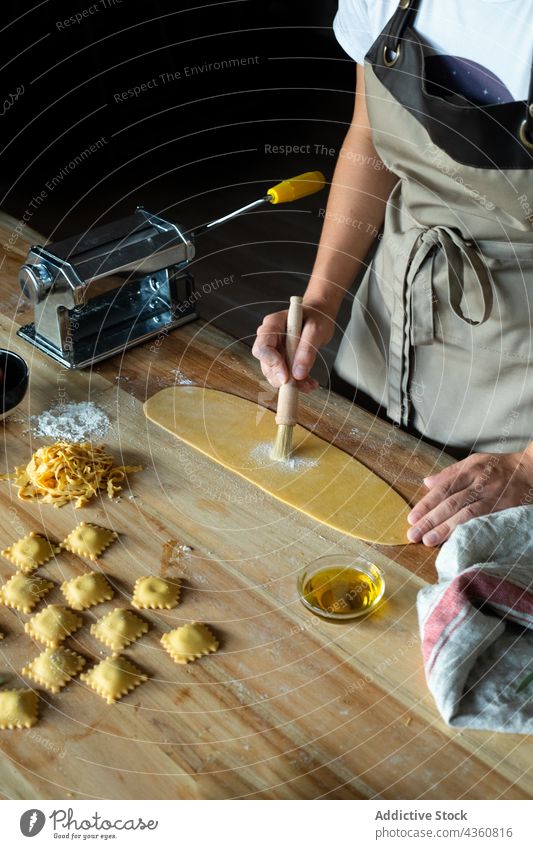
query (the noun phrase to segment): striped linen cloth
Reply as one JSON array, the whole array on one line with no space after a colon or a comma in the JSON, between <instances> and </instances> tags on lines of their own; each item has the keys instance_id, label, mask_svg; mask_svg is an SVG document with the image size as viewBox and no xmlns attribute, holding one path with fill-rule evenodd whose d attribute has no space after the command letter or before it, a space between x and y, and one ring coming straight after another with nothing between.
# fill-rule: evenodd
<instances>
[{"instance_id":1,"label":"striped linen cloth","mask_svg":"<svg viewBox=\"0 0 533 849\"><path fill-rule=\"evenodd\" d=\"M533 620L533 506L521 506L471 520L457 528L442 548L436 560L439 582L419 591L417 604L426 680L443 719L452 726L518 733L533 733L533 679Z\"/></svg>"}]
</instances>

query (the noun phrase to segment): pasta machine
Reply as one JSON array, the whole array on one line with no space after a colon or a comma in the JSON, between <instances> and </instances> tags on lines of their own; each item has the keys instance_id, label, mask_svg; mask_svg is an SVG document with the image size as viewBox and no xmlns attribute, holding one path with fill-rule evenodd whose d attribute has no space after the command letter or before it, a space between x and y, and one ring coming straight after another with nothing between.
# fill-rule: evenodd
<instances>
[{"instance_id":1,"label":"pasta machine","mask_svg":"<svg viewBox=\"0 0 533 849\"><path fill-rule=\"evenodd\" d=\"M23 294L34 306L34 321L20 328L18 335L69 369L82 369L154 337L163 338L171 330L197 318L194 281L188 267L195 256L195 238L239 215L265 204L292 201L323 189L326 180L320 172L307 172L268 189L266 195L214 221L186 233L175 223L138 206L132 216L91 229L80 235L42 246L32 246L18 275Z\"/></svg>"}]
</instances>

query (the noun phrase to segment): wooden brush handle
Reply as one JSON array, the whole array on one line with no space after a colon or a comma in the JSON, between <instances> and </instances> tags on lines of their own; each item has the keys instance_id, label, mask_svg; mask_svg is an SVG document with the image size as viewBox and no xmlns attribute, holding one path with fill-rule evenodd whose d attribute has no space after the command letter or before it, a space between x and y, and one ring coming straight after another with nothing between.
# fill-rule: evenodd
<instances>
[{"instance_id":1,"label":"wooden brush handle","mask_svg":"<svg viewBox=\"0 0 533 849\"><path fill-rule=\"evenodd\" d=\"M298 296L291 296L287 320L286 351L286 360L290 376L288 381L279 388L276 419L276 424L293 426L297 423L298 401L298 389L295 381L292 376L292 368L302 329L303 313L302 298Z\"/></svg>"}]
</instances>

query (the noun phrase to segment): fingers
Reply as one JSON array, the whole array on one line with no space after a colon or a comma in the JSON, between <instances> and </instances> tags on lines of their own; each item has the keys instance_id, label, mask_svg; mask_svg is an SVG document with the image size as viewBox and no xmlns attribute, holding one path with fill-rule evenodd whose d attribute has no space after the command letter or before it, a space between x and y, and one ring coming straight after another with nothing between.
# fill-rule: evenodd
<instances>
[{"instance_id":1,"label":"fingers","mask_svg":"<svg viewBox=\"0 0 533 849\"><path fill-rule=\"evenodd\" d=\"M317 389L319 385L318 381L311 377L309 377L302 381L295 381L297 387L300 392L307 394Z\"/></svg>"},{"instance_id":2,"label":"fingers","mask_svg":"<svg viewBox=\"0 0 533 849\"><path fill-rule=\"evenodd\" d=\"M445 483L434 487L425 495L418 502L408 516L408 522L413 525L418 523L431 511L455 493L459 493L468 488L474 481L473 475L466 472L457 475L456 477Z\"/></svg>"},{"instance_id":3,"label":"fingers","mask_svg":"<svg viewBox=\"0 0 533 849\"><path fill-rule=\"evenodd\" d=\"M284 378L282 379L280 375L280 369L276 367L273 369L266 365L262 361L260 363L263 374L273 388L279 388L288 378L288 372L285 366ZM299 391L306 394L311 392L318 388L319 382L310 376L303 380L295 382Z\"/></svg>"},{"instance_id":4,"label":"fingers","mask_svg":"<svg viewBox=\"0 0 533 849\"><path fill-rule=\"evenodd\" d=\"M407 535L409 540L413 542L421 541L427 545L435 545L443 541L457 524L457 516L464 515L463 521L481 514L482 509L482 503L475 491L471 489L464 489L453 494L443 500L432 509L409 530Z\"/></svg>"},{"instance_id":5,"label":"fingers","mask_svg":"<svg viewBox=\"0 0 533 849\"><path fill-rule=\"evenodd\" d=\"M260 362L262 372L265 377L274 388L278 388L289 379L289 374L284 351L286 331L287 311L283 310L266 316L258 330L252 353ZM318 382L309 375L316 358L317 352L322 342L322 334L318 323L313 316L309 316L305 320L299 344L297 348L292 370L292 375L297 383L299 391L306 393L312 391L318 387Z\"/></svg>"},{"instance_id":6,"label":"fingers","mask_svg":"<svg viewBox=\"0 0 533 849\"><path fill-rule=\"evenodd\" d=\"M308 320L304 325L294 359L292 371L294 377L298 380L305 380L309 375L315 361L320 341L317 327L314 321Z\"/></svg>"},{"instance_id":7,"label":"fingers","mask_svg":"<svg viewBox=\"0 0 533 849\"><path fill-rule=\"evenodd\" d=\"M421 498L407 517L410 524L415 524L431 510L454 493L460 492L473 484L476 477L477 468L474 468L475 463L469 462L472 458L455 463L437 475L424 479L424 483L429 487L428 481L432 481L429 492Z\"/></svg>"},{"instance_id":8,"label":"fingers","mask_svg":"<svg viewBox=\"0 0 533 849\"><path fill-rule=\"evenodd\" d=\"M406 535L411 542L422 542L426 545L436 545L447 539L452 529L459 523L456 516L463 516L462 522L475 515L480 515L480 492L474 487L479 466L479 455L472 455L467 458L451 465L437 474L423 479L429 491L415 506L407 518L412 527Z\"/></svg>"},{"instance_id":9,"label":"fingers","mask_svg":"<svg viewBox=\"0 0 533 849\"><path fill-rule=\"evenodd\" d=\"M434 519L436 523L432 529L425 532L421 542L428 546L436 546L448 539L452 532L457 526L466 522L473 518L490 513L490 509L486 503L482 501L467 501L463 508L453 513L444 520L439 522L437 518Z\"/></svg>"},{"instance_id":10,"label":"fingers","mask_svg":"<svg viewBox=\"0 0 533 849\"><path fill-rule=\"evenodd\" d=\"M263 364L273 369L277 366L285 366L284 360L280 352L282 342L281 335L269 330L262 324L257 330L256 338L252 350L252 354Z\"/></svg>"},{"instance_id":11,"label":"fingers","mask_svg":"<svg viewBox=\"0 0 533 849\"><path fill-rule=\"evenodd\" d=\"M262 324L257 330L256 338L251 352L260 362L262 372L271 385L276 388L286 382L289 376L287 367L284 357L281 352L285 335L286 319L286 311L267 315Z\"/></svg>"},{"instance_id":12,"label":"fingers","mask_svg":"<svg viewBox=\"0 0 533 849\"><path fill-rule=\"evenodd\" d=\"M265 356L260 356L260 363L261 371L272 387L278 388L287 381L289 376L287 367L281 355L277 354L277 356L267 354L268 358ZM273 363L271 366L269 363ZM273 349L275 355L275 350Z\"/></svg>"}]
</instances>

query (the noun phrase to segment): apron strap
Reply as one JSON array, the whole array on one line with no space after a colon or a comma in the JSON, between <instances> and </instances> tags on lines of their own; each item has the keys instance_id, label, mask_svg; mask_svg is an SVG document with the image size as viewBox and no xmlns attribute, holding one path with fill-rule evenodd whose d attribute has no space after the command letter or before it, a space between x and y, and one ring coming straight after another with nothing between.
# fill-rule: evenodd
<instances>
[{"instance_id":1,"label":"apron strap","mask_svg":"<svg viewBox=\"0 0 533 849\"><path fill-rule=\"evenodd\" d=\"M489 269L484 263L475 247L471 243L465 242L452 228L438 227L434 230L440 230L439 243L443 250L446 258L448 270L448 289L449 303L455 315L464 322L472 326L478 326L484 323L489 317L492 312L494 283ZM482 315L477 319L467 316L462 309L461 304L464 292L472 292L477 284L482 306Z\"/></svg>"},{"instance_id":2,"label":"apron strap","mask_svg":"<svg viewBox=\"0 0 533 849\"><path fill-rule=\"evenodd\" d=\"M520 127L519 134L521 142L530 149L533 149L533 56L532 58L532 63L529 88L527 105L526 110L526 116Z\"/></svg>"},{"instance_id":3,"label":"apron strap","mask_svg":"<svg viewBox=\"0 0 533 849\"><path fill-rule=\"evenodd\" d=\"M433 266L438 251L442 251L446 261L447 289L448 304L454 314L462 321L472 326L480 326L490 317L493 304L493 278L474 245L464 241L460 235L451 228L438 225L427 229L413 228L406 233L406 250L401 252L395 271L395 283L398 288L394 300L394 313L391 317L391 335L389 345L388 372L388 398L387 415L404 427L409 425L411 402L410 370L413 348L424 345L431 345L434 340L434 307L436 296L433 286ZM478 288L482 308L480 316L474 318L466 314L461 305L465 291L471 292Z\"/></svg>"},{"instance_id":4,"label":"apron strap","mask_svg":"<svg viewBox=\"0 0 533 849\"><path fill-rule=\"evenodd\" d=\"M383 31L383 53L380 61L387 67L394 67L400 55L405 29L414 25L422 0L400 0L396 11ZM519 140L527 148L533 151L533 55L532 57L529 90L525 116L518 129Z\"/></svg>"},{"instance_id":5,"label":"apron strap","mask_svg":"<svg viewBox=\"0 0 533 849\"><path fill-rule=\"evenodd\" d=\"M406 28L414 24L421 0L399 0L399 4L396 11L390 20L384 31L384 39L383 62L388 67L392 67L396 62L400 54L403 35Z\"/></svg>"}]
</instances>

